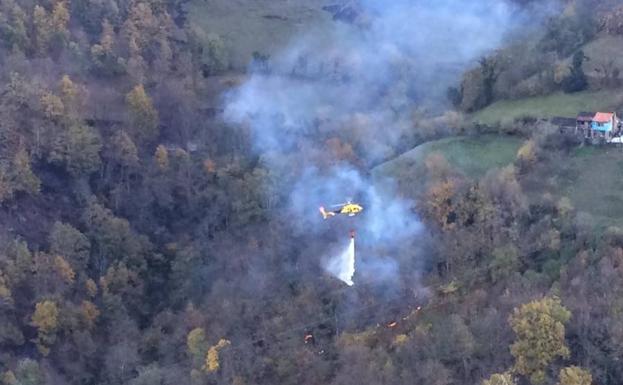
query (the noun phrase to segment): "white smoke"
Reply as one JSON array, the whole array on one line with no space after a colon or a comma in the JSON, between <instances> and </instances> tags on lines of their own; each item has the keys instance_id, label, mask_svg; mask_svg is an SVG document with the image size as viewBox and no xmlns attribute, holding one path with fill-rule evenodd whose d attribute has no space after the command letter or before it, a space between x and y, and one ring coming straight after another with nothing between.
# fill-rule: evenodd
<instances>
[{"instance_id":1,"label":"white smoke","mask_svg":"<svg viewBox=\"0 0 623 385\"><path fill-rule=\"evenodd\" d=\"M353 168L343 165L323 171L314 167L309 167L298 178L294 185L290 187L288 208L283 211L287 216L292 226L292 235L308 237L320 243L328 237L346 238L348 230L355 230L359 247L357 254L357 266L361 267L361 282L397 282L399 270L399 260L406 258L419 259L418 236L424 228L413 210L414 203L397 195L390 181L381 178L372 180ZM339 215L323 220L316 207L340 203L349 198L365 207L362 213L352 217ZM332 248L325 253L332 256L323 266L327 272L345 282L344 272L349 272L349 266L354 266L349 262L350 255L345 251L336 254Z\"/></svg>"},{"instance_id":2,"label":"white smoke","mask_svg":"<svg viewBox=\"0 0 623 385\"><path fill-rule=\"evenodd\" d=\"M263 164L273 172L280 183L276 190L289 200L286 210L277 211L276 216L286 212L294 234L321 237L326 236L329 229L339 234L355 226L358 234L358 264L363 267L368 256L377 270L385 272L379 279L395 280L406 254L413 259L419 258L416 237L423 227L412 210L413 204L397 196L389 180L374 182L353 166L339 164L328 168L321 162L327 138L337 138L352 146L364 168L391 155L395 148L416 129L411 122L414 108L427 101L440 105L447 86L456 84L462 71L475 64L477 59L500 46L508 32L526 27L526 16L509 0L441 0L432 2L421 0L362 0L361 19L351 24L337 22L330 28L309 30L304 36L294 37L291 45L271 57L268 72L252 74L248 80L227 96L224 115L228 122L248 127ZM350 198L363 205L364 213L352 218L335 217L324 222L317 210L318 206L341 202ZM349 254L343 254L325 267L346 283L352 282L354 267Z\"/></svg>"},{"instance_id":3,"label":"white smoke","mask_svg":"<svg viewBox=\"0 0 623 385\"><path fill-rule=\"evenodd\" d=\"M250 124L257 148L261 151L294 151L302 138L317 141L336 134L355 146L359 142L358 150L369 163L386 158L387 152L412 131L411 118L414 106L423 104L438 106L446 103L445 97L447 86L456 85L464 70L477 64L476 60L498 48L510 33L526 27L528 16L509 0L439 0L434 2L421 0L362 0L361 13L364 21L351 24L335 22L332 28L312 29L302 36L293 37L291 45L270 58L270 73L257 73L226 98L225 118L232 122ZM530 12L540 16L548 13Z\"/></svg>"},{"instance_id":4,"label":"white smoke","mask_svg":"<svg viewBox=\"0 0 623 385\"><path fill-rule=\"evenodd\" d=\"M334 257L329 260L325 267L328 272L345 283L349 286L353 286L354 284L353 279L355 271L355 239L351 237L348 247L341 254Z\"/></svg>"}]
</instances>

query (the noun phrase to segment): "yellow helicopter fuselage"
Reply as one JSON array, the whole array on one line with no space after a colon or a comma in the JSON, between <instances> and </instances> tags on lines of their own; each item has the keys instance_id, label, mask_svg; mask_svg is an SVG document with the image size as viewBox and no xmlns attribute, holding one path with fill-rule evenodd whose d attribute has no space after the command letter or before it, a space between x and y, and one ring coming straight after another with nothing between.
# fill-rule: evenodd
<instances>
[{"instance_id":1,"label":"yellow helicopter fuselage","mask_svg":"<svg viewBox=\"0 0 623 385\"><path fill-rule=\"evenodd\" d=\"M328 211L322 206L319 207L319 210L322 215L324 219L340 214L341 215L354 216L359 213L363 210L362 206L358 204L349 202L340 206L336 206L340 208Z\"/></svg>"},{"instance_id":2,"label":"yellow helicopter fuselage","mask_svg":"<svg viewBox=\"0 0 623 385\"><path fill-rule=\"evenodd\" d=\"M340 214L344 214L349 216L353 216L357 214L363 210L363 207L357 204L353 203L351 203L344 205L340 210Z\"/></svg>"}]
</instances>

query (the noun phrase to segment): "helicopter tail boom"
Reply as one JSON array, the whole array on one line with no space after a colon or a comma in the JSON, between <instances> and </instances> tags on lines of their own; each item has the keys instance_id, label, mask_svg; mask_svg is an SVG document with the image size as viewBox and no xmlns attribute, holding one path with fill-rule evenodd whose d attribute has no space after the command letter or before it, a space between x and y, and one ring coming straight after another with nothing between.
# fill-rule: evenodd
<instances>
[{"instance_id":1,"label":"helicopter tail boom","mask_svg":"<svg viewBox=\"0 0 623 385\"><path fill-rule=\"evenodd\" d=\"M324 219L328 219L327 218L335 215L335 213L330 211L326 211L324 207L320 205L319 210L322 215Z\"/></svg>"}]
</instances>

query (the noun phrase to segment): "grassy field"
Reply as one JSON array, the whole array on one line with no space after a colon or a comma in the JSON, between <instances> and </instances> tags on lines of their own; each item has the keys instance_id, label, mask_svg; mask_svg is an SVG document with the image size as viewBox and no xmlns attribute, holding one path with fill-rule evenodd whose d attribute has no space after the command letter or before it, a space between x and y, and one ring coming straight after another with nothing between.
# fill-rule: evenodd
<instances>
[{"instance_id":1,"label":"grassy field","mask_svg":"<svg viewBox=\"0 0 623 385\"><path fill-rule=\"evenodd\" d=\"M522 140L515 137L498 135L483 135L476 137L453 137L425 143L398 157L375 168L372 172L373 176L378 178L385 177L390 177L396 180L401 191L409 195L415 196L425 184L418 182L425 177L425 160L428 155L434 152L440 152L448 161L452 167L469 177L477 178L483 176L489 169L503 167L513 162Z\"/></svg>"},{"instance_id":2,"label":"grassy field","mask_svg":"<svg viewBox=\"0 0 623 385\"><path fill-rule=\"evenodd\" d=\"M591 92L587 91L573 94L558 93L546 96L529 98L516 100L506 100L497 102L473 114L472 121L479 123L492 125L498 123L506 121L511 121L518 117L528 116L540 118L548 118L554 116L575 117L579 111L611 110L621 105L623 98L621 92L608 90L604 91Z\"/></svg>"},{"instance_id":3,"label":"grassy field","mask_svg":"<svg viewBox=\"0 0 623 385\"><path fill-rule=\"evenodd\" d=\"M623 169L621 165L623 161L623 148L606 146L600 147L595 146L578 148L570 154L554 154L546 161L537 165L533 171L523 178L524 190L531 195L548 193L557 198L566 197L570 199L573 205L584 217L597 227L618 226L623 226Z\"/></svg>"},{"instance_id":4,"label":"grassy field","mask_svg":"<svg viewBox=\"0 0 623 385\"><path fill-rule=\"evenodd\" d=\"M518 149L522 141L518 138L507 136L486 135L478 137L466 137L448 141L444 143L433 143L430 147L430 152L437 151L441 152L453 167L455 167L469 177L481 177L488 171L493 168L503 167L514 161Z\"/></svg>"},{"instance_id":5,"label":"grassy field","mask_svg":"<svg viewBox=\"0 0 623 385\"><path fill-rule=\"evenodd\" d=\"M188 16L191 24L200 28L206 33L218 34L224 41L230 63L234 69L245 69L249 63L254 51L264 54L273 55L287 45L292 37L303 35L312 26L322 29L323 25L331 22L331 14L322 10L322 6L326 5L327 0L192 0L188 6Z\"/></svg>"}]
</instances>

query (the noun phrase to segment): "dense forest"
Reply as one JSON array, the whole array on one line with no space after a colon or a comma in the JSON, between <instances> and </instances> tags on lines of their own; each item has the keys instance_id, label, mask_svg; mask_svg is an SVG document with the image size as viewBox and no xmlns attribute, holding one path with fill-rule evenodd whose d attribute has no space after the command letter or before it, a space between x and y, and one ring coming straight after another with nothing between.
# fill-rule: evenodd
<instances>
[{"instance_id":1,"label":"dense forest","mask_svg":"<svg viewBox=\"0 0 623 385\"><path fill-rule=\"evenodd\" d=\"M623 9L617 0L530 1L380 1L74 0L0 0L0 383L9 385L44 384L340 384L614 385L623 382L623 227L596 225L576 210L570 198L532 192L530 182L543 161L576 149L580 142L529 115L497 125L474 124L469 115L499 100L590 90L619 90L619 70L612 60L589 58L581 47L601 36L623 36ZM492 134L515 136L523 142L513 162L475 177L455 168L440 152L427 155L422 171L402 170L400 179L382 174L377 167L418 145L441 137ZM350 229L357 231L355 285L345 285L326 266L347 244ZM236 45L244 27L259 37L262 23L294 24L287 44ZM233 25L197 22L225 5L244 15L263 7L280 10L260 16L260 26L242 18ZM358 216L323 219L317 207L347 200L359 201L365 209Z\"/></svg>"}]
</instances>

